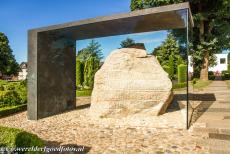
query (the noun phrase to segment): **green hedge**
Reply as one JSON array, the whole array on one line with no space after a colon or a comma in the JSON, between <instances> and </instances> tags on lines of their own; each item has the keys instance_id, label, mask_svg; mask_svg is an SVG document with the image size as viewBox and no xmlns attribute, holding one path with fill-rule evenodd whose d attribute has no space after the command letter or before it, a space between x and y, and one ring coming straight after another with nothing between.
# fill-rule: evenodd
<instances>
[{"instance_id":1,"label":"green hedge","mask_svg":"<svg viewBox=\"0 0 230 154\"><path fill-rule=\"evenodd\" d=\"M178 83L183 83L187 81L187 65L182 64L178 66Z\"/></svg>"},{"instance_id":2,"label":"green hedge","mask_svg":"<svg viewBox=\"0 0 230 154\"><path fill-rule=\"evenodd\" d=\"M212 71L208 71L208 75L210 76L214 75L214 72Z\"/></svg>"},{"instance_id":3,"label":"green hedge","mask_svg":"<svg viewBox=\"0 0 230 154\"><path fill-rule=\"evenodd\" d=\"M230 71L228 70L226 71L222 71L221 74L222 80L230 80Z\"/></svg>"},{"instance_id":4,"label":"green hedge","mask_svg":"<svg viewBox=\"0 0 230 154\"><path fill-rule=\"evenodd\" d=\"M215 75L209 75L208 78L210 80L215 80Z\"/></svg>"},{"instance_id":5,"label":"green hedge","mask_svg":"<svg viewBox=\"0 0 230 154\"><path fill-rule=\"evenodd\" d=\"M88 90L78 90L76 91L76 95L77 97L84 96L91 96L92 90L90 89Z\"/></svg>"},{"instance_id":6,"label":"green hedge","mask_svg":"<svg viewBox=\"0 0 230 154\"><path fill-rule=\"evenodd\" d=\"M183 88L187 87L187 83L185 82L183 83L178 83L173 85L173 89L176 89Z\"/></svg>"},{"instance_id":7,"label":"green hedge","mask_svg":"<svg viewBox=\"0 0 230 154\"><path fill-rule=\"evenodd\" d=\"M209 71L208 74L208 79L211 80L215 80L215 76L213 71Z\"/></svg>"},{"instance_id":8,"label":"green hedge","mask_svg":"<svg viewBox=\"0 0 230 154\"><path fill-rule=\"evenodd\" d=\"M27 100L26 83L26 81L18 82L9 82L1 80L0 81L0 108L10 106L15 106L19 105L26 104Z\"/></svg>"},{"instance_id":9,"label":"green hedge","mask_svg":"<svg viewBox=\"0 0 230 154\"><path fill-rule=\"evenodd\" d=\"M9 106L0 108L0 117L2 117L10 115L18 112L25 111L27 109L27 105L25 104L21 105L15 106Z\"/></svg>"},{"instance_id":10,"label":"green hedge","mask_svg":"<svg viewBox=\"0 0 230 154\"><path fill-rule=\"evenodd\" d=\"M19 129L4 127L0 126L0 147L14 148L33 147L43 148L44 147L44 143L38 136L24 131ZM43 152L38 152L32 151L28 152L23 152L15 151L16 153L23 154L40 154Z\"/></svg>"}]
</instances>

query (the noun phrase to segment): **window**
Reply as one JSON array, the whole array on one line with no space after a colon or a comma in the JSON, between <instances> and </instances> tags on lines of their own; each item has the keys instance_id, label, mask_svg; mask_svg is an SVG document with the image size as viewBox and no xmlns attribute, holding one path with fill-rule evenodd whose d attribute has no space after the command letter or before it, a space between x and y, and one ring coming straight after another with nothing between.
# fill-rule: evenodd
<instances>
[{"instance_id":1,"label":"window","mask_svg":"<svg viewBox=\"0 0 230 154\"><path fill-rule=\"evenodd\" d=\"M220 58L220 64L225 64L226 63L226 59L224 58Z\"/></svg>"}]
</instances>

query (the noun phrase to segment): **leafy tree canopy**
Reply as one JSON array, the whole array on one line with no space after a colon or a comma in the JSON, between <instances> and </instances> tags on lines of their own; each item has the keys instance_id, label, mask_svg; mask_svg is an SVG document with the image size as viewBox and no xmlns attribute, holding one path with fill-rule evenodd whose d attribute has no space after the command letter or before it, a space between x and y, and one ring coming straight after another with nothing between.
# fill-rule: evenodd
<instances>
[{"instance_id":1,"label":"leafy tree canopy","mask_svg":"<svg viewBox=\"0 0 230 154\"><path fill-rule=\"evenodd\" d=\"M192 40L194 52L202 58L203 59L198 59L194 60L198 63L195 63L196 67L202 69L200 76L202 80L207 80L207 68L211 62L208 56L212 56L212 53L217 53L223 50L230 49L230 10L230 0L191 0L190 3L192 13L195 25L193 29L193 40ZM178 3L187 1L189 0L131 0L130 10L138 10L146 8ZM213 41L215 44L215 48L211 50L205 50L201 53L200 47L205 48L209 43L213 47ZM177 37L181 38L180 40L185 42L186 40L182 37L180 37L184 35L177 35L181 33L176 32L178 31L173 30L173 34Z\"/></svg>"},{"instance_id":2,"label":"leafy tree canopy","mask_svg":"<svg viewBox=\"0 0 230 154\"><path fill-rule=\"evenodd\" d=\"M9 41L6 35L3 34L5 33L0 32L0 72L3 74L8 75L17 74L19 67L18 63L17 63L13 54L12 55L12 51L9 45Z\"/></svg>"},{"instance_id":3,"label":"leafy tree canopy","mask_svg":"<svg viewBox=\"0 0 230 154\"><path fill-rule=\"evenodd\" d=\"M130 7L131 11L144 9L145 8L155 7L165 5L173 4L183 2L183 0L131 0L131 4Z\"/></svg>"}]
</instances>

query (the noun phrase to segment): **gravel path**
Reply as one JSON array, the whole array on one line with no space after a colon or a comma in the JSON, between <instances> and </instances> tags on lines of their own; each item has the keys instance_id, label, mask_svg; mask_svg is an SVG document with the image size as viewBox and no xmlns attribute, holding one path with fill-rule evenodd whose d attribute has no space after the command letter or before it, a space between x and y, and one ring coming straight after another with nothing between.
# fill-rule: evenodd
<instances>
[{"instance_id":1,"label":"gravel path","mask_svg":"<svg viewBox=\"0 0 230 154\"><path fill-rule=\"evenodd\" d=\"M194 136L188 131L184 129L185 125L180 110L169 112L158 117L128 117L120 119L111 119L107 118L93 119L88 116L89 106L86 105L75 110L36 121L29 121L26 116L26 112L24 112L0 119L0 125L12 127L21 128L29 132L36 134L45 141L47 146L57 146L61 145L67 147L80 147L84 146L84 153L100 154L104 153L107 154L116 153L120 154L151 153L158 153L156 154L165 153L180 153L184 154L203 153L208 150L196 145L196 140L200 138L200 136Z\"/></svg>"}]
</instances>

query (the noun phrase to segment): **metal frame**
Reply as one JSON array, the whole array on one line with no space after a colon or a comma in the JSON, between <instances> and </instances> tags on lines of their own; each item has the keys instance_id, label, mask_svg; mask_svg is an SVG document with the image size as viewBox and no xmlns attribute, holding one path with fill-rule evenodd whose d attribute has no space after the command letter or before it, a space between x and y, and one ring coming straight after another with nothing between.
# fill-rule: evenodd
<instances>
[{"instance_id":1,"label":"metal frame","mask_svg":"<svg viewBox=\"0 0 230 154\"><path fill-rule=\"evenodd\" d=\"M145 32L181 28L189 27L185 23L184 19L181 19L180 10L187 10L191 25L193 28L193 22L191 13L189 3L181 3L177 4L152 8L125 13L116 15L99 17L95 18L45 27L34 29L28 31L28 119L35 120L60 113L75 108L76 95L75 92L75 74L76 40L81 40L85 39L109 36Z\"/></svg>"}]
</instances>

